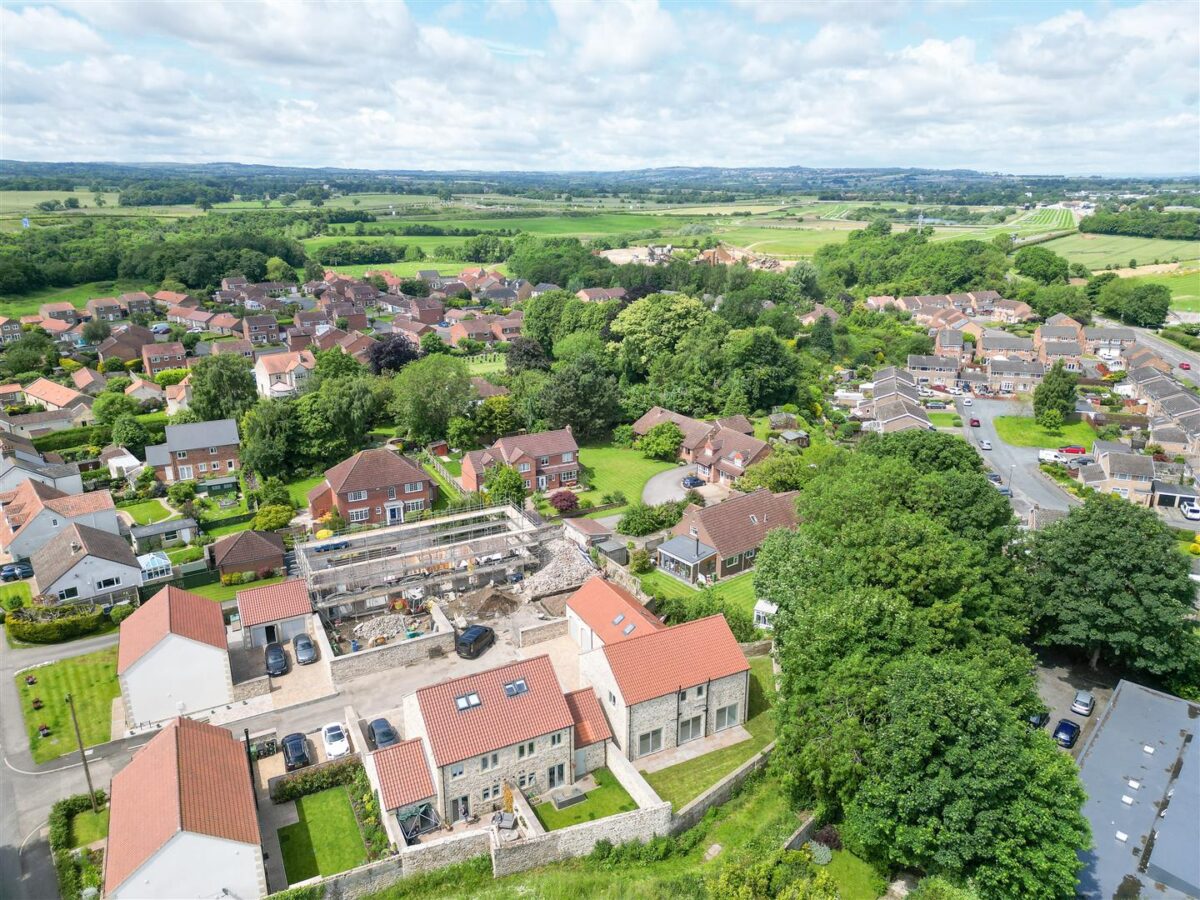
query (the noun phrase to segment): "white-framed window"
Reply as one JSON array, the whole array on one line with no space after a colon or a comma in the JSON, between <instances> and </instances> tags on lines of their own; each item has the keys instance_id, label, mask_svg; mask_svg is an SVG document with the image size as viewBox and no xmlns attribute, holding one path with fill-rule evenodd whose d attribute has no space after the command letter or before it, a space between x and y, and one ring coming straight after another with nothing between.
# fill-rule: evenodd
<instances>
[{"instance_id":1,"label":"white-framed window","mask_svg":"<svg viewBox=\"0 0 1200 900\"><path fill-rule=\"evenodd\" d=\"M518 744L518 758L521 759L534 755L535 749L535 741L530 741Z\"/></svg>"},{"instance_id":2,"label":"white-framed window","mask_svg":"<svg viewBox=\"0 0 1200 900\"><path fill-rule=\"evenodd\" d=\"M450 766L450 772L451 778L458 778L462 776L465 770L462 762L455 763Z\"/></svg>"},{"instance_id":3,"label":"white-framed window","mask_svg":"<svg viewBox=\"0 0 1200 900\"><path fill-rule=\"evenodd\" d=\"M524 486L526 490L530 490L533 483L529 480L527 478L524 482Z\"/></svg>"},{"instance_id":4,"label":"white-framed window","mask_svg":"<svg viewBox=\"0 0 1200 900\"><path fill-rule=\"evenodd\" d=\"M176 451L176 458L181 460L187 458L187 451L186 450L182 451Z\"/></svg>"},{"instance_id":5,"label":"white-framed window","mask_svg":"<svg viewBox=\"0 0 1200 900\"><path fill-rule=\"evenodd\" d=\"M540 466L545 466L549 465L549 456L541 456L538 461Z\"/></svg>"},{"instance_id":6,"label":"white-framed window","mask_svg":"<svg viewBox=\"0 0 1200 900\"><path fill-rule=\"evenodd\" d=\"M378 506L375 507L375 512L377 516L382 514L382 507Z\"/></svg>"},{"instance_id":7,"label":"white-framed window","mask_svg":"<svg viewBox=\"0 0 1200 900\"><path fill-rule=\"evenodd\" d=\"M60 600L68 600L78 598L78 587L69 587L63 589L58 592L58 596Z\"/></svg>"},{"instance_id":8,"label":"white-framed window","mask_svg":"<svg viewBox=\"0 0 1200 900\"><path fill-rule=\"evenodd\" d=\"M734 703L717 709L715 723L715 730L720 731L738 724L738 704Z\"/></svg>"},{"instance_id":9,"label":"white-framed window","mask_svg":"<svg viewBox=\"0 0 1200 900\"><path fill-rule=\"evenodd\" d=\"M574 460L574 452L564 452L562 455L562 462L566 463Z\"/></svg>"},{"instance_id":10,"label":"white-framed window","mask_svg":"<svg viewBox=\"0 0 1200 900\"><path fill-rule=\"evenodd\" d=\"M406 501L404 504L404 510L407 512L422 511L425 507L425 500L416 500L414 501Z\"/></svg>"},{"instance_id":11,"label":"white-framed window","mask_svg":"<svg viewBox=\"0 0 1200 900\"><path fill-rule=\"evenodd\" d=\"M114 576L107 578L98 580L96 583L96 588L101 590L119 586L121 583L121 576Z\"/></svg>"},{"instance_id":12,"label":"white-framed window","mask_svg":"<svg viewBox=\"0 0 1200 900\"><path fill-rule=\"evenodd\" d=\"M738 555L731 557L725 559L723 565L726 567L731 567L736 565L740 563L741 559L741 555L739 553Z\"/></svg>"},{"instance_id":13,"label":"white-framed window","mask_svg":"<svg viewBox=\"0 0 1200 900\"><path fill-rule=\"evenodd\" d=\"M200 473L207 473L207 463L203 462L199 462L197 466L197 471Z\"/></svg>"},{"instance_id":14,"label":"white-framed window","mask_svg":"<svg viewBox=\"0 0 1200 900\"><path fill-rule=\"evenodd\" d=\"M57 518L52 518L51 521L52 527L57 527L59 523L58 522Z\"/></svg>"},{"instance_id":15,"label":"white-framed window","mask_svg":"<svg viewBox=\"0 0 1200 900\"><path fill-rule=\"evenodd\" d=\"M551 735L550 740L550 747L556 747L561 745L563 736L561 732Z\"/></svg>"},{"instance_id":16,"label":"white-framed window","mask_svg":"<svg viewBox=\"0 0 1200 900\"><path fill-rule=\"evenodd\" d=\"M348 521L354 523L369 521L370 515L370 508L358 508L349 511Z\"/></svg>"},{"instance_id":17,"label":"white-framed window","mask_svg":"<svg viewBox=\"0 0 1200 900\"><path fill-rule=\"evenodd\" d=\"M368 496L368 491L363 490L349 492L346 499L350 502L356 502L366 500Z\"/></svg>"},{"instance_id":18,"label":"white-framed window","mask_svg":"<svg viewBox=\"0 0 1200 900\"><path fill-rule=\"evenodd\" d=\"M518 466L518 472L525 473L531 471L531 463L520 463Z\"/></svg>"},{"instance_id":19,"label":"white-framed window","mask_svg":"<svg viewBox=\"0 0 1200 900\"><path fill-rule=\"evenodd\" d=\"M481 771L486 771L498 767L499 761L499 753L492 753L481 756Z\"/></svg>"},{"instance_id":20,"label":"white-framed window","mask_svg":"<svg viewBox=\"0 0 1200 900\"><path fill-rule=\"evenodd\" d=\"M218 451L216 447L210 447L209 450L210 455L216 455Z\"/></svg>"},{"instance_id":21,"label":"white-framed window","mask_svg":"<svg viewBox=\"0 0 1200 900\"><path fill-rule=\"evenodd\" d=\"M679 723L679 732L678 743L682 744L703 736L702 721L702 715L696 715Z\"/></svg>"},{"instance_id":22,"label":"white-framed window","mask_svg":"<svg viewBox=\"0 0 1200 900\"><path fill-rule=\"evenodd\" d=\"M575 481L577 477L577 471L570 471L568 472L563 472L559 477L561 482L565 483L568 482Z\"/></svg>"},{"instance_id":23,"label":"white-framed window","mask_svg":"<svg viewBox=\"0 0 1200 900\"><path fill-rule=\"evenodd\" d=\"M662 747L662 729L658 728L639 736L638 741L638 755L642 756L659 751Z\"/></svg>"},{"instance_id":24,"label":"white-framed window","mask_svg":"<svg viewBox=\"0 0 1200 900\"><path fill-rule=\"evenodd\" d=\"M417 482L413 483L406 483L404 486L405 493L418 493L422 491L425 486L423 482Z\"/></svg>"},{"instance_id":25,"label":"white-framed window","mask_svg":"<svg viewBox=\"0 0 1200 900\"><path fill-rule=\"evenodd\" d=\"M485 801L492 799L500 799L500 786L497 784L490 787L485 787L482 791L481 798Z\"/></svg>"},{"instance_id":26,"label":"white-framed window","mask_svg":"<svg viewBox=\"0 0 1200 900\"><path fill-rule=\"evenodd\" d=\"M227 460L227 469L231 471L235 469L235 461L232 459Z\"/></svg>"},{"instance_id":27,"label":"white-framed window","mask_svg":"<svg viewBox=\"0 0 1200 900\"><path fill-rule=\"evenodd\" d=\"M387 500L395 500L397 496L397 490L395 486L389 486L388 491Z\"/></svg>"}]
</instances>

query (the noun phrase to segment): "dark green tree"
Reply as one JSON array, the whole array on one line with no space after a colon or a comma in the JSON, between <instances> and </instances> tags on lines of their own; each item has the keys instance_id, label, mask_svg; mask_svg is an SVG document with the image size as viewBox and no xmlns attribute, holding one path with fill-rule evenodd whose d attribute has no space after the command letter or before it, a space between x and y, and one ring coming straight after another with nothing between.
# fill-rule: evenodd
<instances>
[{"instance_id":1,"label":"dark green tree","mask_svg":"<svg viewBox=\"0 0 1200 900\"><path fill-rule=\"evenodd\" d=\"M264 400L257 403L244 414L240 426L241 441L240 460L245 467L263 478L276 477L288 479L304 461L301 449L301 431L294 402L289 400Z\"/></svg>"},{"instance_id":2,"label":"dark green tree","mask_svg":"<svg viewBox=\"0 0 1200 900\"><path fill-rule=\"evenodd\" d=\"M130 414L119 418L112 424L111 438L113 444L124 447L140 459L143 455L145 447L149 440L149 435L145 427L135 418Z\"/></svg>"},{"instance_id":3,"label":"dark green tree","mask_svg":"<svg viewBox=\"0 0 1200 900\"><path fill-rule=\"evenodd\" d=\"M523 478L514 467L503 465L496 465L487 470L484 485L489 501L495 503L513 503L519 505L523 504L527 491Z\"/></svg>"},{"instance_id":4,"label":"dark green tree","mask_svg":"<svg viewBox=\"0 0 1200 900\"><path fill-rule=\"evenodd\" d=\"M423 444L435 439L445 437L448 421L455 416L465 416L469 410L475 395L466 363L460 358L440 354L425 357L407 365L395 376L392 406L392 411L405 435L410 439Z\"/></svg>"},{"instance_id":5,"label":"dark green tree","mask_svg":"<svg viewBox=\"0 0 1200 900\"><path fill-rule=\"evenodd\" d=\"M1056 420L1058 426L1075 412L1077 396L1076 386L1078 382L1078 376L1066 370L1062 361L1058 360L1045 375L1042 382L1034 389L1033 404L1035 416L1042 426L1050 428ZM1053 421L1043 418L1050 413L1056 414L1061 418Z\"/></svg>"},{"instance_id":6,"label":"dark green tree","mask_svg":"<svg viewBox=\"0 0 1200 900\"><path fill-rule=\"evenodd\" d=\"M672 461L676 459L683 436L681 429L673 422L662 422L652 428L638 440L637 447L646 458Z\"/></svg>"},{"instance_id":7,"label":"dark green tree","mask_svg":"<svg viewBox=\"0 0 1200 900\"><path fill-rule=\"evenodd\" d=\"M604 361L590 355L582 355L562 366L552 373L540 403L542 412L553 428L571 427L578 441L583 442L599 438L609 431L621 416L617 379L607 372Z\"/></svg>"},{"instance_id":8,"label":"dark green tree","mask_svg":"<svg viewBox=\"0 0 1200 900\"><path fill-rule=\"evenodd\" d=\"M237 420L258 400L257 388L253 373L247 365L244 358L235 354L219 354L203 358L193 367L190 381L192 392L190 407L204 422L229 418Z\"/></svg>"},{"instance_id":9,"label":"dark green tree","mask_svg":"<svg viewBox=\"0 0 1200 900\"><path fill-rule=\"evenodd\" d=\"M1018 250L1014 256L1014 267L1018 273L1043 284L1066 283L1069 276L1069 265L1066 259L1041 246L1027 246Z\"/></svg>"}]
</instances>

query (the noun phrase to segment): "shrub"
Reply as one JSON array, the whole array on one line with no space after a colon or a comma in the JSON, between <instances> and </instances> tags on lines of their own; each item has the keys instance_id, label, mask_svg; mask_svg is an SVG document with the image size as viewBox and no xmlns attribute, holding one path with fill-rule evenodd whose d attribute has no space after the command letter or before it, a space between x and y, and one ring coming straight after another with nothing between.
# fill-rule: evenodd
<instances>
[{"instance_id":1,"label":"shrub","mask_svg":"<svg viewBox=\"0 0 1200 900\"><path fill-rule=\"evenodd\" d=\"M576 494L568 490L558 490L549 497L548 501L551 506L561 514L575 511L579 506L579 499Z\"/></svg>"},{"instance_id":2,"label":"shrub","mask_svg":"<svg viewBox=\"0 0 1200 900\"><path fill-rule=\"evenodd\" d=\"M615 428L613 432L612 441L613 445L618 447L629 448L633 446L635 437L631 425L620 425Z\"/></svg>"},{"instance_id":3,"label":"shrub","mask_svg":"<svg viewBox=\"0 0 1200 900\"><path fill-rule=\"evenodd\" d=\"M618 530L623 534L635 536L644 536L673 526L682 518L683 511L689 501L685 498L681 501L670 501L652 506L639 502L630 506L618 523Z\"/></svg>"},{"instance_id":4,"label":"shrub","mask_svg":"<svg viewBox=\"0 0 1200 900\"><path fill-rule=\"evenodd\" d=\"M255 530L268 531L273 531L286 528L295 514L292 507L281 505L268 505L260 508L253 519L252 526Z\"/></svg>"},{"instance_id":5,"label":"shrub","mask_svg":"<svg viewBox=\"0 0 1200 900\"><path fill-rule=\"evenodd\" d=\"M5 605L8 610L17 610L24 606L24 598L15 594L5 599Z\"/></svg>"},{"instance_id":6,"label":"shrub","mask_svg":"<svg viewBox=\"0 0 1200 900\"><path fill-rule=\"evenodd\" d=\"M627 499L625 494L619 490L603 494L600 502L605 505L624 505Z\"/></svg>"},{"instance_id":7,"label":"shrub","mask_svg":"<svg viewBox=\"0 0 1200 900\"><path fill-rule=\"evenodd\" d=\"M10 635L16 639L30 643L55 643L94 633L102 626L103 614L100 608L95 606L85 606L56 609L22 608L14 611L9 615L6 626Z\"/></svg>"},{"instance_id":8,"label":"shrub","mask_svg":"<svg viewBox=\"0 0 1200 900\"><path fill-rule=\"evenodd\" d=\"M222 574L220 577L221 584L226 586L241 585L244 581L243 572L233 572L231 573Z\"/></svg>"},{"instance_id":9,"label":"shrub","mask_svg":"<svg viewBox=\"0 0 1200 900\"><path fill-rule=\"evenodd\" d=\"M648 551L644 549L633 550L630 556L630 571L635 574L643 574L651 571L652 567Z\"/></svg>"},{"instance_id":10,"label":"shrub","mask_svg":"<svg viewBox=\"0 0 1200 900\"><path fill-rule=\"evenodd\" d=\"M358 772L363 771L361 762L356 758L305 770L280 780L272 789L271 800L277 804L293 800L334 787L350 785L354 783Z\"/></svg>"},{"instance_id":11,"label":"shrub","mask_svg":"<svg viewBox=\"0 0 1200 900\"><path fill-rule=\"evenodd\" d=\"M181 506L195 499L197 491L197 487L195 481L183 481L171 485L167 490L167 496L171 503L176 506Z\"/></svg>"},{"instance_id":12,"label":"shrub","mask_svg":"<svg viewBox=\"0 0 1200 900\"><path fill-rule=\"evenodd\" d=\"M832 860L833 856L832 851L829 847L821 843L813 842L809 842L808 847L810 849L813 863L820 866L828 865Z\"/></svg>"},{"instance_id":13,"label":"shrub","mask_svg":"<svg viewBox=\"0 0 1200 900\"><path fill-rule=\"evenodd\" d=\"M115 606L110 613L110 618L113 623L118 625L134 613L135 607L131 604L126 603Z\"/></svg>"},{"instance_id":14,"label":"shrub","mask_svg":"<svg viewBox=\"0 0 1200 900\"><path fill-rule=\"evenodd\" d=\"M834 824L826 824L817 831L814 837L814 841L827 847L833 850L841 850L843 846L838 830Z\"/></svg>"},{"instance_id":15,"label":"shrub","mask_svg":"<svg viewBox=\"0 0 1200 900\"><path fill-rule=\"evenodd\" d=\"M70 828L72 819L77 814L91 809L91 801L85 792L62 799L53 804L48 821L49 843L52 850L65 849L70 846ZM95 797L98 805L103 806L107 800L107 794L102 790L96 790Z\"/></svg>"}]
</instances>

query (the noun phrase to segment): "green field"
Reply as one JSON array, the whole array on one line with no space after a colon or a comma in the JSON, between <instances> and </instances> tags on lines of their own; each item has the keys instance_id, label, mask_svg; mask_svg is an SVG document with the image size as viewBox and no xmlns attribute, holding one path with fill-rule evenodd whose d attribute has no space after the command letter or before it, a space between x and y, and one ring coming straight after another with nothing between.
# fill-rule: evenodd
<instances>
[{"instance_id":1,"label":"green field","mask_svg":"<svg viewBox=\"0 0 1200 900\"><path fill-rule=\"evenodd\" d=\"M366 862L366 850L351 806L347 787L339 786L300 798L296 803L299 822L278 829L279 842L288 883L292 884L317 876L329 876L353 868Z\"/></svg>"},{"instance_id":2,"label":"green field","mask_svg":"<svg viewBox=\"0 0 1200 900\"><path fill-rule=\"evenodd\" d=\"M70 302L81 308L89 299L101 297L112 297L123 293L144 290L146 286L135 282L127 281L105 281L84 284L68 288L50 288L17 297L0 297L0 313L13 318L25 315L36 315L42 303L60 301Z\"/></svg>"},{"instance_id":3,"label":"green field","mask_svg":"<svg viewBox=\"0 0 1200 900\"><path fill-rule=\"evenodd\" d=\"M1076 227L1074 214L1068 209L1046 208L1032 210L1023 214L1019 214L1003 226L1011 231L1024 232L1045 232L1072 229Z\"/></svg>"},{"instance_id":4,"label":"green field","mask_svg":"<svg viewBox=\"0 0 1200 900\"><path fill-rule=\"evenodd\" d=\"M420 270L435 269L445 274L456 274L468 268L479 267L479 263L461 260L440 260L434 261L427 260L416 262L403 262L362 265L328 266L341 274L360 278L370 271L388 271L402 278L413 277ZM504 263L495 263L484 266L490 271L494 270L504 274L509 274Z\"/></svg>"},{"instance_id":5,"label":"green field","mask_svg":"<svg viewBox=\"0 0 1200 900\"><path fill-rule=\"evenodd\" d=\"M953 412L939 412L936 411L927 413L930 422L937 428L955 428L962 426L962 417Z\"/></svg>"},{"instance_id":6,"label":"green field","mask_svg":"<svg viewBox=\"0 0 1200 900\"><path fill-rule=\"evenodd\" d=\"M419 246L427 255L439 246L461 247L469 238L460 236L427 236L330 234L302 240L307 252L311 255L321 248L334 244L344 242L379 244L394 246ZM335 226L341 228L351 226Z\"/></svg>"},{"instance_id":7,"label":"green field","mask_svg":"<svg viewBox=\"0 0 1200 900\"><path fill-rule=\"evenodd\" d=\"M81 207L95 211L94 193L85 187L72 191L36 190L31 191L9 190L0 190L0 215L6 216L17 214L43 214L36 205L46 201L57 200L64 203L69 197L75 197L80 201ZM119 193L107 192L102 195L106 204L104 210L118 205ZM64 211L70 214L74 211Z\"/></svg>"},{"instance_id":8,"label":"green field","mask_svg":"<svg viewBox=\"0 0 1200 900\"><path fill-rule=\"evenodd\" d=\"M8 606L8 601L13 598L17 598L21 601L21 605L28 606L31 601L31 593L30 582L26 581L17 581L19 582L4 584L0 585L0 604L4 605L7 610Z\"/></svg>"},{"instance_id":9,"label":"green field","mask_svg":"<svg viewBox=\"0 0 1200 900\"><path fill-rule=\"evenodd\" d=\"M1068 445L1080 445L1090 450L1092 444L1097 436L1091 426L1075 417L1056 432L1049 432L1037 423L1032 417L1010 416L999 416L993 421L1000 439L1011 446L1049 448L1056 448Z\"/></svg>"},{"instance_id":10,"label":"green field","mask_svg":"<svg viewBox=\"0 0 1200 900\"><path fill-rule=\"evenodd\" d=\"M721 599L729 602L731 606L744 610L747 614L752 616L755 603L753 584L753 572L747 572L718 582L712 589ZM659 571L654 571L640 577L644 593L660 594L666 597L676 597L687 598L700 593L676 579Z\"/></svg>"},{"instance_id":11,"label":"green field","mask_svg":"<svg viewBox=\"0 0 1200 900\"><path fill-rule=\"evenodd\" d=\"M714 225L714 234L721 240L736 246L750 249L756 252L790 258L810 256L825 245L845 242L853 227L769 227L737 224L729 227Z\"/></svg>"},{"instance_id":12,"label":"green field","mask_svg":"<svg viewBox=\"0 0 1200 900\"><path fill-rule=\"evenodd\" d=\"M73 697L84 745L88 747L111 740L111 719L112 701L121 694L116 672L117 646L59 661L14 677L29 738L30 749L35 762L42 763L76 750L77 746L71 723L69 710L63 700L69 692ZM52 731L46 739L38 736L38 726L47 724ZM38 682L31 686L24 683L26 673L35 676ZM40 710L34 710L32 700L41 699L44 705Z\"/></svg>"},{"instance_id":13,"label":"green field","mask_svg":"<svg viewBox=\"0 0 1200 900\"><path fill-rule=\"evenodd\" d=\"M1185 263L1200 260L1200 241L1181 241L1099 234L1088 234L1078 233L1049 241L1041 245L1074 263L1078 262L1094 270L1103 269L1107 266L1127 267L1133 259L1140 265L1177 261Z\"/></svg>"},{"instance_id":14,"label":"green field","mask_svg":"<svg viewBox=\"0 0 1200 900\"><path fill-rule=\"evenodd\" d=\"M1200 313L1200 269L1195 269L1184 272L1142 276L1131 279L1137 283L1159 284L1168 288L1172 294L1171 309L1180 312Z\"/></svg>"},{"instance_id":15,"label":"green field","mask_svg":"<svg viewBox=\"0 0 1200 900\"><path fill-rule=\"evenodd\" d=\"M600 768L591 773L599 785L585 795L587 799L561 810L557 809L551 800L534 807L534 813L547 832L637 809L637 804L607 768Z\"/></svg>"}]
</instances>

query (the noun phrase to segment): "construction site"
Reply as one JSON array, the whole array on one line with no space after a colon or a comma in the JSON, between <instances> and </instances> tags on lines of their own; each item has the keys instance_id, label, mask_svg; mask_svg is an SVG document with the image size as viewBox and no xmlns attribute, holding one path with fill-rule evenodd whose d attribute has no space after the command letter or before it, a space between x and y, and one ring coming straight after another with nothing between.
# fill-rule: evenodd
<instances>
[{"instance_id":1,"label":"construction site","mask_svg":"<svg viewBox=\"0 0 1200 900\"><path fill-rule=\"evenodd\" d=\"M345 619L376 614L388 610L417 612L430 600L445 599L489 585L515 585L546 563L546 545L561 535L559 524L543 524L512 504L451 512L439 517L298 544L294 551L300 575L306 580L313 603L327 618Z\"/></svg>"}]
</instances>

